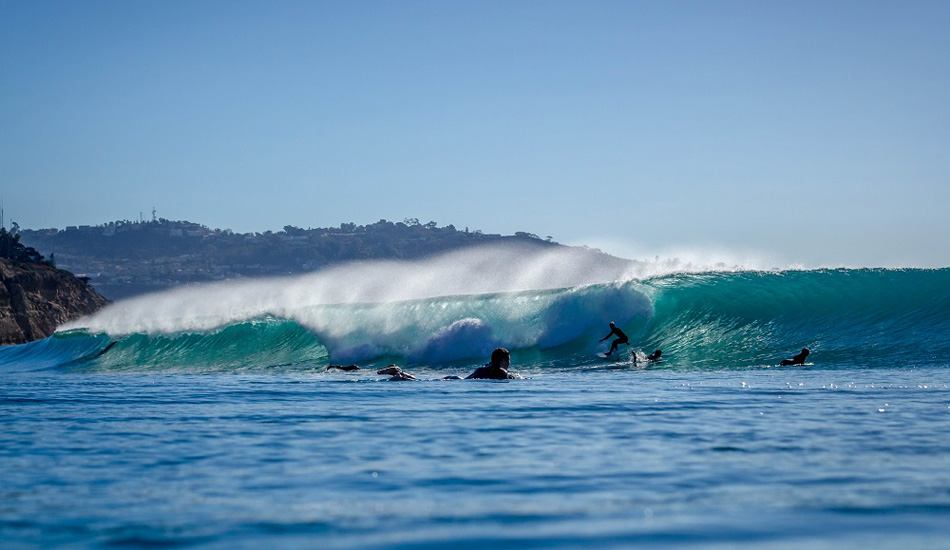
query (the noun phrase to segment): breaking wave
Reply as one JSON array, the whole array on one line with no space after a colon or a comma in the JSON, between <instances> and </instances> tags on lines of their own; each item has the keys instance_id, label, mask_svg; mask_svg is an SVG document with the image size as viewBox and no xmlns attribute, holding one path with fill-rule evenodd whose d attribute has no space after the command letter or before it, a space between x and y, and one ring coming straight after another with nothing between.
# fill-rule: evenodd
<instances>
[{"instance_id":1,"label":"breaking wave","mask_svg":"<svg viewBox=\"0 0 950 550\"><path fill-rule=\"evenodd\" d=\"M824 366L887 366L946 365L950 346L950 269L856 269L680 273L637 279L633 262L605 260L584 251L568 254L511 249L506 252L449 254L422 264L397 262L354 264L302 277L188 288L117 303L94 316L69 324L47 340L0 349L2 369L45 369L120 372L316 372L331 364L355 363L375 365L396 362L432 369L481 363L498 345L512 349L517 366L530 371L590 365L611 320L627 331L635 348L664 350L663 368L730 368L772 364L804 347L811 348L813 361Z\"/></svg>"}]
</instances>

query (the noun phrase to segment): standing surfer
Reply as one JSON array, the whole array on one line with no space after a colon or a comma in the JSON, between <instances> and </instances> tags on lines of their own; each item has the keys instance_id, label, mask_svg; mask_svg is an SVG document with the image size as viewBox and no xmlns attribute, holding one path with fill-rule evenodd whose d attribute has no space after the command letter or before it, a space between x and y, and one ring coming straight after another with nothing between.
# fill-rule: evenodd
<instances>
[{"instance_id":1,"label":"standing surfer","mask_svg":"<svg viewBox=\"0 0 950 550\"><path fill-rule=\"evenodd\" d=\"M627 335L622 331L616 327L615 323L611 321L609 324L610 328L610 333L598 342L602 342L608 339L612 336L616 335L618 338L611 343L611 347L609 351L605 353L605 356L609 356L618 348L619 344L627 344L629 347L629 341Z\"/></svg>"}]
</instances>

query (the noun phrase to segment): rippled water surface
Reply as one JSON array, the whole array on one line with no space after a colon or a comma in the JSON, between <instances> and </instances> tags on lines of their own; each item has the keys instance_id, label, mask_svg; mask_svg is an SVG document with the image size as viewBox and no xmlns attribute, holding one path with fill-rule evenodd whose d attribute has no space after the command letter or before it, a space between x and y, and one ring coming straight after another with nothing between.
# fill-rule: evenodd
<instances>
[{"instance_id":1,"label":"rippled water surface","mask_svg":"<svg viewBox=\"0 0 950 550\"><path fill-rule=\"evenodd\" d=\"M4 548L98 547L311 548L630 548L950 548L950 369L866 368L828 370L808 368L684 372L657 370L574 370L513 381L382 382L372 375L125 375L24 373L0 375L0 537Z\"/></svg>"}]
</instances>

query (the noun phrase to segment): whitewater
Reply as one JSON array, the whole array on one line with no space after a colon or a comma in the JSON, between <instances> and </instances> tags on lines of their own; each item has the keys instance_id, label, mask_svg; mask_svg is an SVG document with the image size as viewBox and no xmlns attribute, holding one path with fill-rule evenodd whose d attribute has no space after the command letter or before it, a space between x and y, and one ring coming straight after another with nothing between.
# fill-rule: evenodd
<instances>
[{"instance_id":1,"label":"whitewater","mask_svg":"<svg viewBox=\"0 0 950 550\"><path fill-rule=\"evenodd\" d=\"M209 548L292 548L587 547L860 548L950 547L950 360L950 269L767 269L620 260L586 249L515 247L470 248L415 262L357 262L302 276L193 286L127 300L64 326L44 341L0 348L0 466L6 477L0 509L0 535L10 548L183 546ZM496 346L512 350L512 369L526 380L389 382L375 370L393 362L425 379L467 373L484 363ZM624 329L632 343L615 362L598 358L610 320ZM812 351L804 367L775 366L805 346ZM633 360L662 348L661 364ZM326 371L333 365L359 364L360 371Z\"/></svg>"}]
</instances>

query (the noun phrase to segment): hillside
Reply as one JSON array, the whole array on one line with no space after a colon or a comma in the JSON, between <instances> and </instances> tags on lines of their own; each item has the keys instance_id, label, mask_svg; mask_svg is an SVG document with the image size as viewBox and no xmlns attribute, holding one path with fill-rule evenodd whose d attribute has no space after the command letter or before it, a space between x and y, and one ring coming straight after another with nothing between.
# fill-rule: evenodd
<instances>
[{"instance_id":1,"label":"hillside","mask_svg":"<svg viewBox=\"0 0 950 550\"><path fill-rule=\"evenodd\" d=\"M458 229L451 225L439 228L435 222L423 224L414 218L395 223L385 220L364 226L348 223L335 227L306 229L289 226L278 232L239 234L229 230L213 229L192 222L156 219L146 222L118 221L96 226L75 226L64 229L21 230L20 234L24 243L55 256L57 265L86 277L100 293L114 300L191 283L242 278L305 273L346 261L376 259L414 259L469 246L501 242L529 243L541 247L557 247L564 246L529 233L521 232L506 236Z\"/></svg>"}]
</instances>

